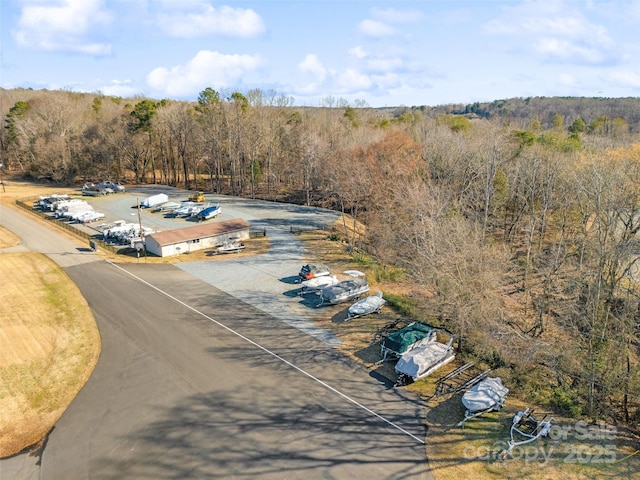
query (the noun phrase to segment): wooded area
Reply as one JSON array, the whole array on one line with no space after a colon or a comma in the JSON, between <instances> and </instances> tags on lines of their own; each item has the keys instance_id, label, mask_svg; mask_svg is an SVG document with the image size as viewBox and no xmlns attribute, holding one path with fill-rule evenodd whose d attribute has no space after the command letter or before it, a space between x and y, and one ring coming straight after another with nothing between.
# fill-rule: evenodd
<instances>
[{"instance_id":1,"label":"wooded area","mask_svg":"<svg viewBox=\"0 0 640 480\"><path fill-rule=\"evenodd\" d=\"M379 109L357 108L330 98L319 108L295 107L289 98L261 91L222 93L209 88L202 91L197 102L119 98L59 91L0 90L0 105L4 119L0 150L4 171L19 172L26 178L72 186L108 179L128 183L158 183L225 194L323 206L342 211L367 227L365 237L344 236L353 252L367 252L384 268L398 269L432 294L416 300L433 321L459 335L461 352L512 372L508 382L535 402L559 408L565 413L637 427L640 420L640 297L638 261L640 249L640 99L594 99L544 98L503 100L481 105Z\"/></svg>"}]
</instances>

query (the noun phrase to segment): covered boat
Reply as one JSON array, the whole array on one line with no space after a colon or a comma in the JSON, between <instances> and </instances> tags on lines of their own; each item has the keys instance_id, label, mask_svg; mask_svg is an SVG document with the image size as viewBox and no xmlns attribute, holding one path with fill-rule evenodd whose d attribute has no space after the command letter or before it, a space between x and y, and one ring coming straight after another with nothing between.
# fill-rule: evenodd
<instances>
[{"instance_id":1,"label":"covered boat","mask_svg":"<svg viewBox=\"0 0 640 480\"><path fill-rule=\"evenodd\" d=\"M217 217L221 213L221 209L220 205L215 205L213 206L209 206L203 209L197 213L197 217L198 221L202 221Z\"/></svg>"},{"instance_id":2,"label":"covered boat","mask_svg":"<svg viewBox=\"0 0 640 480\"><path fill-rule=\"evenodd\" d=\"M323 288L318 293L320 297L320 302L318 306L329 304L333 305L348 301L358 297L369 291L369 286L364 273L351 270L343 272L353 278L338 282L337 284Z\"/></svg>"},{"instance_id":3,"label":"covered boat","mask_svg":"<svg viewBox=\"0 0 640 480\"><path fill-rule=\"evenodd\" d=\"M299 273L299 282L322 276L326 276L330 275L330 268L322 264L307 264L302 267Z\"/></svg>"},{"instance_id":4,"label":"covered boat","mask_svg":"<svg viewBox=\"0 0 640 480\"><path fill-rule=\"evenodd\" d=\"M412 349L404 353L396 363L395 370L399 375L398 384L403 385L427 376L437 369L453 360L455 356L453 345L453 338L452 336L447 344L434 340Z\"/></svg>"},{"instance_id":5,"label":"covered boat","mask_svg":"<svg viewBox=\"0 0 640 480\"><path fill-rule=\"evenodd\" d=\"M301 296L310 293L316 293L323 288L337 284L340 280L334 275L330 275L326 276L321 276L302 281L301 288L299 293Z\"/></svg>"},{"instance_id":6,"label":"covered boat","mask_svg":"<svg viewBox=\"0 0 640 480\"><path fill-rule=\"evenodd\" d=\"M349 307L347 320L367 315L373 313L380 313L381 308L386 304L386 300L383 297L381 292L379 292L375 295L368 296L363 299L358 301Z\"/></svg>"},{"instance_id":7,"label":"covered boat","mask_svg":"<svg viewBox=\"0 0 640 480\"><path fill-rule=\"evenodd\" d=\"M458 426L462 426L467 420L491 411L500 410L504 405L509 389L502 384L501 378L497 377L488 377L475 385L464 394L462 398L462 402L466 409L464 420L458 423Z\"/></svg>"},{"instance_id":8,"label":"covered boat","mask_svg":"<svg viewBox=\"0 0 640 480\"><path fill-rule=\"evenodd\" d=\"M437 334L436 330L433 326L418 322L413 322L403 328L387 335L381 342L381 353L384 361L390 358L397 358L406 352L412 349L436 339Z\"/></svg>"}]
</instances>

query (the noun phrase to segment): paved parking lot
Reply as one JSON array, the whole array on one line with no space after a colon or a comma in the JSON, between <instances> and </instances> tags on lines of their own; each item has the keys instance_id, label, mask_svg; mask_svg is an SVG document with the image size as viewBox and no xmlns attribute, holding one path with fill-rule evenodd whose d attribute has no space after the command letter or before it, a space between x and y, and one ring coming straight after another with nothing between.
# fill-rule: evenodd
<instances>
[{"instance_id":1,"label":"paved parking lot","mask_svg":"<svg viewBox=\"0 0 640 480\"><path fill-rule=\"evenodd\" d=\"M206 202L221 204L222 212L216 219L207 221L217 221L241 218L249 222L256 231L266 226L286 230L312 228L323 228L334 223L340 217L337 213L330 210L308 207L217 195L205 194ZM184 202L192 192L185 190L162 186L131 187L127 192L98 197L83 197L98 211L106 214L106 219L88 225L93 231L101 223L110 223L116 220L123 220L128 223L139 223L137 206L144 198L161 193L167 194L170 202ZM187 227L195 224L196 220L192 218L177 218L159 211L155 208L141 208L140 213L143 225L161 231Z\"/></svg>"},{"instance_id":2,"label":"paved parking lot","mask_svg":"<svg viewBox=\"0 0 640 480\"><path fill-rule=\"evenodd\" d=\"M291 234L291 229L326 228L338 219L339 215L333 211L294 205L211 195L206 195L207 201L221 204L222 212L214 221L242 218L250 223L252 230L266 231L271 246L269 256L236 258L232 255L226 260L217 260L214 265L207 261L178 263L177 267L235 297L334 347L341 342L331 333L315 326L310 320L317 314L313 301L291 293L299 287L291 282L304 262L303 246L295 236ZM105 223L121 220L138 221L138 203L148 196L163 193L167 194L170 201L179 202L187 199L191 192L167 187L154 187L136 187L123 193L87 199L95 209L106 214ZM142 224L160 231L187 227L196 223L191 219L177 218L152 209L140 209ZM97 228L98 223L89 226L83 226L84 230Z\"/></svg>"},{"instance_id":3,"label":"paved parking lot","mask_svg":"<svg viewBox=\"0 0 640 480\"><path fill-rule=\"evenodd\" d=\"M310 307L287 293L293 286L290 282L302 264L302 247L289 232L290 224L314 226L331 219L332 213L318 212L307 216L305 208L250 202L234 210L230 199L228 212L267 229L273 247L268 255L211 262L186 263L178 265L110 264L32 221L3 215L3 223L24 239L25 245L61 261L90 304L101 333L103 347L100 360L92 377L56 425L42 451L0 462L0 479L153 478L373 478L431 479L424 449L424 406L410 394L390 388L332 348L334 339L316 328L304 318ZM131 206L131 197L98 198L104 208L114 199L114 219ZM46 238L46 242L33 241L30 237Z\"/></svg>"}]
</instances>

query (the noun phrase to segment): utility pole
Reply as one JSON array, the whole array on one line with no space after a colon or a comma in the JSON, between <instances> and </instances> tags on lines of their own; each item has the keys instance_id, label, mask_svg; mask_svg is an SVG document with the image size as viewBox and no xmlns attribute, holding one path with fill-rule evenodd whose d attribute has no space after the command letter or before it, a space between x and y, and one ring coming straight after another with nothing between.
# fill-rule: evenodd
<instances>
[{"instance_id":1,"label":"utility pole","mask_svg":"<svg viewBox=\"0 0 640 480\"><path fill-rule=\"evenodd\" d=\"M146 264L146 248L145 244L144 233L141 216L141 208L139 198L137 198L137 207L139 224L140 240L136 244L136 249L139 262L140 249L144 252L145 262Z\"/></svg>"},{"instance_id":2,"label":"utility pole","mask_svg":"<svg viewBox=\"0 0 640 480\"><path fill-rule=\"evenodd\" d=\"M6 192L5 185L3 180L2 173L3 163L0 163L0 183L2 186L3 192L7 193Z\"/></svg>"}]
</instances>

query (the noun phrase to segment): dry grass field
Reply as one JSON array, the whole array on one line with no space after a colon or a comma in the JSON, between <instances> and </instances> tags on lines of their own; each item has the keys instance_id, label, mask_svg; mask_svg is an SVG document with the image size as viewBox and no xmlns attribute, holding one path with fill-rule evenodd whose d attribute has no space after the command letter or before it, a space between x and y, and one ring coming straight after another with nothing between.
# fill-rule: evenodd
<instances>
[{"instance_id":1,"label":"dry grass field","mask_svg":"<svg viewBox=\"0 0 640 480\"><path fill-rule=\"evenodd\" d=\"M100 349L99 333L90 310L76 286L59 267L44 255L33 253L2 253L0 257L0 302L3 312L0 316L0 457L11 455L41 440L62 414L89 377L97 361ZM14 236L0 228L0 243L5 244L14 240Z\"/></svg>"},{"instance_id":2,"label":"dry grass field","mask_svg":"<svg viewBox=\"0 0 640 480\"><path fill-rule=\"evenodd\" d=\"M3 305L0 316L0 457L10 455L42 439L92 372L99 353L99 337L91 312L79 291L63 272L45 256L28 253L0 253L0 299ZM422 397L427 407L427 455L436 480L527 478L573 480L611 478L638 478L640 463L637 437L618 428L613 435L585 438L578 435L575 421L555 415L557 425L562 426L567 438L548 438L515 451L512 457L500 462L499 454L506 444L513 415L527 406L517 399L517 392L512 392L504 409L469 421L463 429L454 425L465 416L459 395L434 397L435 379L460 365L450 363L443 371L405 387ZM345 322L347 306L323 309L324 315L317 319L318 325L331 330L343 340L342 351L371 370L373 374L390 379L395 377L392 363L376 365L381 350L373 340L376 330L400 316L386 305L380 314ZM352 268L368 271L348 254L343 242L329 240L329 232L306 232L299 235L305 246L306 260L325 263L337 272ZM24 182L8 181L5 192L0 191L1 208L6 208L18 198L49 193L64 193L63 189L47 189ZM134 256L117 255L99 251L115 262L153 262L209 260L221 259L203 251L171 259L148 258L141 260ZM401 295L411 291L415 286L394 282L377 283L370 280L372 292ZM268 250L268 239L252 239L240 255L254 255ZM20 242L14 234L0 227L0 248L15 246Z\"/></svg>"}]
</instances>

